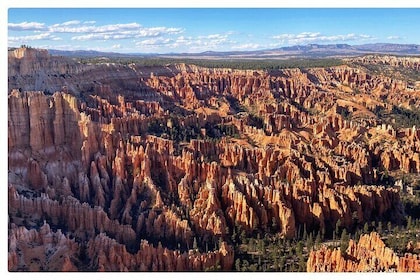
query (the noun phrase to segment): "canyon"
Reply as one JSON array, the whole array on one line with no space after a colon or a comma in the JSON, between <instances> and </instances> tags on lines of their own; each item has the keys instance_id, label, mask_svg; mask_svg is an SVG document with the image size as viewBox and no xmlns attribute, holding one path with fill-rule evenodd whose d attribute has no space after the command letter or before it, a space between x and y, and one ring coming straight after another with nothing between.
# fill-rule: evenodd
<instances>
[{"instance_id":1,"label":"canyon","mask_svg":"<svg viewBox=\"0 0 420 280\"><path fill-rule=\"evenodd\" d=\"M368 73L345 64L336 67L274 70L239 70L224 68L208 68L182 64L159 66L143 66L139 63L81 63L72 58L53 56L44 50L21 48L9 52L8 103L8 155L9 271L177 271L234 270L235 250L231 240L232 232L239 226L247 237L270 231L290 240L303 226L310 231L332 232L338 223L344 228L351 229L376 219L399 224L406 218L401 198L402 188L387 181L390 173L418 174L420 170L420 128L415 126L398 126L385 120L377 112L386 112L390 117L394 109L408 110L420 107L420 91L411 89L407 81ZM418 255L398 256L383 244L376 232L349 243L346 258L337 250L322 248L309 253L307 271L419 271ZM419 70L418 59L385 58L389 64Z\"/></svg>"}]
</instances>

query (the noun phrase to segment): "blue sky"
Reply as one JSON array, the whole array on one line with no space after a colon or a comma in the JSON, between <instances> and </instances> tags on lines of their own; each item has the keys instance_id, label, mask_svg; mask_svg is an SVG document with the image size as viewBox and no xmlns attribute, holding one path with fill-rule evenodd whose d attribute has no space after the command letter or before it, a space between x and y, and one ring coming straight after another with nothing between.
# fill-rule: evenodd
<instances>
[{"instance_id":1,"label":"blue sky","mask_svg":"<svg viewBox=\"0 0 420 280\"><path fill-rule=\"evenodd\" d=\"M266 49L294 45L304 45L312 43L326 44L335 43L359 44L385 42L392 43L411 43L420 44L420 9L386 9L382 8L366 9L336 9L328 8L304 9L278 8L274 9L258 8L247 9L243 8L217 8L213 9L195 8L150 9L146 8L116 9L87 8L73 9L62 8L56 9L41 8L33 9L10 8L8 12L8 47L15 47L24 44L34 47L67 50L92 50L128 53L133 52L152 53L222 51Z\"/></svg>"}]
</instances>

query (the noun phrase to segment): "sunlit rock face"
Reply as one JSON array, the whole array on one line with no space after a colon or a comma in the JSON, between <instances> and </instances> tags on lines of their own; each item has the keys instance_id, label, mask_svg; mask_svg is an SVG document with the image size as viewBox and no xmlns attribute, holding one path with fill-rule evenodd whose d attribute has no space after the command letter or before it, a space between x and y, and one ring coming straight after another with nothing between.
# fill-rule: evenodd
<instances>
[{"instance_id":1,"label":"sunlit rock face","mask_svg":"<svg viewBox=\"0 0 420 280\"><path fill-rule=\"evenodd\" d=\"M398 221L403 216L398 187L383 187L380 171L385 170L420 171L419 128L397 128L384 124L372 113L377 107L386 108L399 101L419 104L419 92L406 97L404 82L380 76L371 76L358 69L345 66L302 70L288 69L271 72L256 70L211 69L182 64L157 67L144 67L134 64L81 64L71 59L50 56L47 52L33 49L18 49L9 53L8 139L9 253L9 270L187 271L212 269L219 266L224 270L232 270L235 252L229 241L234 228L239 226L248 234L271 231L288 238L294 237L299 227L306 225L308 230L332 230L338 221L346 228L378 217ZM412 257L400 258L397 267L411 267ZM45 255L48 250L61 253L57 255ZM312 263L317 262L317 255L311 255ZM384 101L382 97L386 92L389 98Z\"/></svg>"},{"instance_id":2,"label":"sunlit rock face","mask_svg":"<svg viewBox=\"0 0 420 280\"><path fill-rule=\"evenodd\" d=\"M345 253L341 252L340 249L329 249L325 246L318 250L311 252L307 263L307 272L390 272L394 271L401 272L420 272L420 257L414 254L406 254L400 257L391 249L385 246L384 242L380 238L379 234L373 232L361 236L359 241L350 240L349 245Z\"/></svg>"}]
</instances>

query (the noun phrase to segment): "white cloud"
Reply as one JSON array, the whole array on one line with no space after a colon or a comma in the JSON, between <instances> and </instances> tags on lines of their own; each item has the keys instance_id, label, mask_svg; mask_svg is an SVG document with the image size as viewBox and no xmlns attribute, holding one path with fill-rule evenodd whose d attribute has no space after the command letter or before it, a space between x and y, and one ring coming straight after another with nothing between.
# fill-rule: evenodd
<instances>
[{"instance_id":1,"label":"white cloud","mask_svg":"<svg viewBox=\"0 0 420 280\"><path fill-rule=\"evenodd\" d=\"M228 35L224 34L225 35L219 34L209 34L211 35L203 36L198 36L198 38L203 39L224 39L228 37Z\"/></svg>"},{"instance_id":2,"label":"white cloud","mask_svg":"<svg viewBox=\"0 0 420 280\"><path fill-rule=\"evenodd\" d=\"M97 34L93 33L93 34L84 35L76 36L72 37L71 40L81 41L96 40L104 40L117 39L107 34Z\"/></svg>"},{"instance_id":3,"label":"white cloud","mask_svg":"<svg viewBox=\"0 0 420 280\"><path fill-rule=\"evenodd\" d=\"M8 28L9 30L18 31L29 31L42 30L46 30L46 27L44 23L34 22L22 22L20 23L8 23Z\"/></svg>"},{"instance_id":4,"label":"white cloud","mask_svg":"<svg viewBox=\"0 0 420 280\"><path fill-rule=\"evenodd\" d=\"M184 30L180 28L175 28L157 27L154 27L150 28L143 28L137 31L138 32L133 32L134 38L151 37L156 37L166 35L178 34L183 32Z\"/></svg>"},{"instance_id":5,"label":"white cloud","mask_svg":"<svg viewBox=\"0 0 420 280\"><path fill-rule=\"evenodd\" d=\"M233 46L232 45L232 49L243 50L257 49L261 47L260 44L254 43L246 43L244 44Z\"/></svg>"},{"instance_id":6,"label":"white cloud","mask_svg":"<svg viewBox=\"0 0 420 280\"><path fill-rule=\"evenodd\" d=\"M93 30L93 32L115 32L127 30L135 30L140 28L141 26L140 24L136 23L128 23L126 24L120 24L106 25L95 27L97 26L92 26Z\"/></svg>"},{"instance_id":7,"label":"white cloud","mask_svg":"<svg viewBox=\"0 0 420 280\"><path fill-rule=\"evenodd\" d=\"M21 36L13 37L8 37L8 41L13 43L20 42L24 43L24 42L41 40L45 40L58 41L63 39L61 38L56 36L48 32L46 33L42 33L34 35Z\"/></svg>"},{"instance_id":8,"label":"white cloud","mask_svg":"<svg viewBox=\"0 0 420 280\"><path fill-rule=\"evenodd\" d=\"M168 38L160 36L155 38L151 38L144 40L136 42L136 46L140 48L155 49L164 52L168 49L182 49L182 51L192 52L196 52L212 50L216 50L227 49L225 48L237 42L231 40L230 35L231 33L225 33L223 34L214 34L194 36L186 36L182 35L175 38Z\"/></svg>"},{"instance_id":9,"label":"white cloud","mask_svg":"<svg viewBox=\"0 0 420 280\"><path fill-rule=\"evenodd\" d=\"M168 34L179 34L185 31L181 28L176 28L170 27L172 28L164 27L154 27L150 28L144 29L153 32L160 32Z\"/></svg>"},{"instance_id":10,"label":"white cloud","mask_svg":"<svg viewBox=\"0 0 420 280\"><path fill-rule=\"evenodd\" d=\"M217 34L203 35L195 37L182 37L184 36L178 37L175 47L182 46L187 46L189 51L203 51L214 50L216 51L226 47L235 43L237 43L230 38L230 36L233 33L229 32L224 34Z\"/></svg>"},{"instance_id":11,"label":"white cloud","mask_svg":"<svg viewBox=\"0 0 420 280\"><path fill-rule=\"evenodd\" d=\"M188 46L192 44L194 40L191 36L180 36L175 40L175 44L178 45L183 45Z\"/></svg>"},{"instance_id":12,"label":"white cloud","mask_svg":"<svg viewBox=\"0 0 420 280\"><path fill-rule=\"evenodd\" d=\"M393 35L389 36L386 38L389 40L399 40L403 39L399 36Z\"/></svg>"},{"instance_id":13,"label":"white cloud","mask_svg":"<svg viewBox=\"0 0 420 280\"><path fill-rule=\"evenodd\" d=\"M210 35L202 36L198 36L197 39L205 44L217 44L228 41L229 34L211 34Z\"/></svg>"},{"instance_id":14,"label":"white cloud","mask_svg":"<svg viewBox=\"0 0 420 280\"><path fill-rule=\"evenodd\" d=\"M80 33L84 34L71 37L72 40L86 41L91 40L115 40L126 39L139 38L156 37L168 35L179 34L185 31L181 28L167 27L155 27L147 28L143 27L137 23L131 23L129 24L121 24L98 26L60 27L54 29L55 32L68 33Z\"/></svg>"},{"instance_id":15,"label":"white cloud","mask_svg":"<svg viewBox=\"0 0 420 280\"><path fill-rule=\"evenodd\" d=\"M164 27L162 26L146 28L135 22L118 24L99 25L97 26L95 21L86 21L82 22L78 20L73 20L54 24L48 26L43 23L33 22L9 23L9 30L14 31L35 31L33 32L47 31L52 34L59 33L73 34L71 40L81 41L98 40L109 40L132 39L139 38L158 37L168 35L180 34L184 32L185 29L173 27ZM19 37L12 37L12 40L14 40Z\"/></svg>"},{"instance_id":16,"label":"white cloud","mask_svg":"<svg viewBox=\"0 0 420 280\"><path fill-rule=\"evenodd\" d=\"M94 32L94 28L90 26L68 26L58 25L54 25L49 27L49 31L51 32L60 33L90 33Z\"/></svg>"},{"instance_id":17,"label":"white cloud","mask_svg":"<svg viewBox=\"0 0 420 280\"><path fill-rule=\"evenodd\" d=\"M373 36L364 34L356 34L352 33L341 35L324 35L319 32L304 32L297 34L281 34L271 37L279 41L274 45L287 44L303 44L319 42L333 42L347 41L368 40L376 39Z\"/></svg>"},{"instance_id":18,"label":"white cloud","mask_svg":"<svg viewBox=\"0 0 420 280\"><path fill-rule=\"evenodd\" d=\"M36 45L37 48L46 49L66 50L70 51L75 50L79 50L83 48L84 47L79 45L61 44L58 45L54 44L55 45L47 44L40 44Z\"/></svg>"},{"instance_id":19,"label":"white cloud","mask_svg":"<svg viewBox=\"0 0 420 280\"><path fill-rule=\"evenodd\" d=\"M155 47L159 47L167 45L174 42L172 39L166 38L150 38L152 39L141 40L143 41L136 42L136 46L143 47L141 46Z\"/></svg>"},{"instance_id":20,"label":"white cloud","mask_svg":"<svg viewBox=\"0 0 420 280\"><path fill-rule=\"evenodd\" d=\"M113 49L120 49L121 48L121 44L116 44L111 47Z\"/></svg>"},{"instance_id":21,"label":"white cloud","mask_svg":"<svg viewBox=\"0 0 420 280\"><path fill-rule=\"evenodd\" d=\"M56 24L52 25L52 27L65 26L76 25L80 24L80 21L76 20L74 20L70 21L64 22L60 24Z\"/></svg>"},{"instance_id":22,"label":"white cloud","mask_svg":"<svg viewBox=\"0 0 420 280\"><path fill-rule=\"evenodd\" d=\"M49 27L50 32L69 33L104 33L121 32L129 30L135 30L141 27L138 23L129 23L127 24L123 24L105 25L101 26L87 25L72 26L73 24L56 24Z\"/></svg>"}]
</instances>

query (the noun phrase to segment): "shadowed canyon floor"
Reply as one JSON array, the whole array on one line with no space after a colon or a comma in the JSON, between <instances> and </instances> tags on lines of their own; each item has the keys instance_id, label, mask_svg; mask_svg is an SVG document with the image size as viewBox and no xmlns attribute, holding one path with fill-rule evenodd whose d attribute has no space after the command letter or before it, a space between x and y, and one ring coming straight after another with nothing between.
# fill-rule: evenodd
<instances>
[{"instance_id":1,"label":"shadowed canyon floor","mask_svg":"<svg viewBox=\"0 0 420 280\"><path fill-rule=\"evenodd\" d=\"M387 247L376 233L362 235L357 243L351 240L344 255L337 249L325 247L328 241L355 235L365 224L370 231L379 231L379 224L408 228L407 214L413 215L406 241L419 240L420 227L417 204L406 204L417 199L420 167L420 91L415 81L373 72L360 64L381 65L385 63L403 69L397 73L419 72L419 58L377 56L353 59L352 63L333 67L268 71L207 68L181 64L151 67L135 63L123 65L114 62L83 64L69 58L51 56L45 51L27 48L9 51L8 149L9 271L170 271L247 270L247 264L255 260L255 269L267 271L303 270L312 271L419 271L418 243L402 250ZM284 244L288 242L300 247L301 260L293 260L293 251L249 245L258 236ZM273 263L261 259L260 249L273 254ZM309 242L308 236L319 236L318 242ZM290 265L294 261L302 263L296 267ZM281 260L282 252L290 257Z\"/></svg>"}]
</instances>

